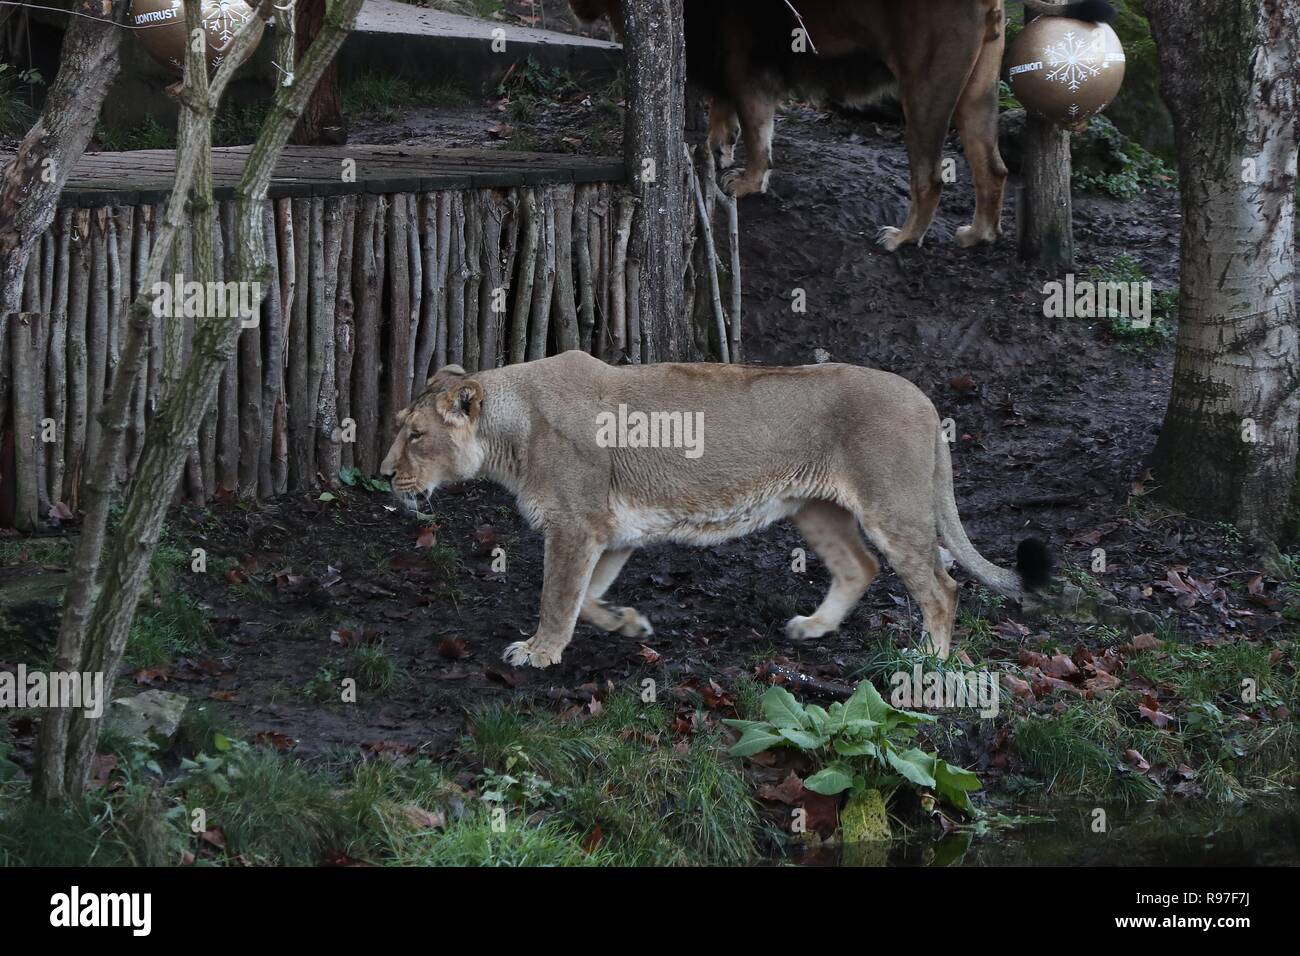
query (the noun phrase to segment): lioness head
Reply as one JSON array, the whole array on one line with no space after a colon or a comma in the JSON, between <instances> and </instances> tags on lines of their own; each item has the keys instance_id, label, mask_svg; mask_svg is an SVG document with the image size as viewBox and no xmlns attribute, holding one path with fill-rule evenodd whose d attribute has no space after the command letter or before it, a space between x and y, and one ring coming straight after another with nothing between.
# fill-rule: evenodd
<instances>
[{"instance_id":1,"label":"lioness head","mask_svg":"<svg viewBox=\"0 0 1300 956\"><path fill-rule=\"evenodd\" d=\"M390 479L394 491L404 497L430 493L442 485L475 477L483 464L485 451L476 433L484 396L482 384L466 375L464 369L454 365L445 367L428 379L426 390L408 407L397 414L399 431L381 466L381 473Z\"/></svg>"}]
</instances>

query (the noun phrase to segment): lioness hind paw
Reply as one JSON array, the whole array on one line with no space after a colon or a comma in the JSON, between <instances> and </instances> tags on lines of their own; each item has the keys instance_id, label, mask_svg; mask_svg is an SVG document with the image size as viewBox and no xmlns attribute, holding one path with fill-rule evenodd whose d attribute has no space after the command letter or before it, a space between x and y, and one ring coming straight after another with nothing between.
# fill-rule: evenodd
<instances>
[{"instance_id":1,"label":"lioness hind paw","mask_svg":"<svg viewBox=\"0 0 1300 956\"><path fill-rule=\"evenodd\" d=\"M618 611L622 621L617 630L622 636L633 638L642 638L652 636L654 632L653 627L648 619L634 608L626 607Z\"/></svg>"},{"instance_id":2,"label":"lioness hind paw","mask_svg":"<svg viewBox=\"0 0 1300 956\"><path fill-rule=\"evenodd\" d=\"M503 653L503 660L512 666L520 667L525 666L531 666L541 669L560 662L563 649L554 651L542 649L533 649L531 641L521 641L510 644Z\"/></svg>"}]
</instances>

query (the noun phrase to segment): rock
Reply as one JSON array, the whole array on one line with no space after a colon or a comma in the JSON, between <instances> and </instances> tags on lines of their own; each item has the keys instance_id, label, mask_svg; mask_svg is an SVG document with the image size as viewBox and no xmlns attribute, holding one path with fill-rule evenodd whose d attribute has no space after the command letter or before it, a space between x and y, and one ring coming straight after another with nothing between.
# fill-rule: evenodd
<instances>
[{"instance_id":1,"label":"rock","mask_svg":"<svg viewBox=\"0 0 1300 956\"><path fill-rule=\"evenodd\" d=\"M1112 0L1118 14L1113 26L1124 45L1127 58L1124 84L1118 97L1107 109L1106 113L1119 129L1156 154L1172 159L1176 155L1173 119L1161 97L1159 61L1149 25L1136 0Z\"/></svg>"},{"instance_id":2,"label":"rock","mask_svg":"<svg viewBox=\"0 0 1300 956\"><path fill-rule=\"evenodd\" d=\"M1026 595L1022 602L1022 609L1027 619L1036 620L1051 616L1075 623L1107 625L1128 634L1137 634L1155 630L1158 623L1157 616L1148 611L1121 606L1113 593L1104 590L1088 591L1073 584L1063 583L1055 587Z\"/></svg>"},{"instance_id":3,"label":"rock","mask_svg":"<svg viewBox=\"0 0 1300 956\"><path fill-rule=\"evenodd\" d=\"M108 727L113 731L135 739L150 740L161 743L169 742L177 731L188 700L185 696L170 692L153 689L131 697L115 699L110 706L108 716Z\"/></svg>"}]
</instances>

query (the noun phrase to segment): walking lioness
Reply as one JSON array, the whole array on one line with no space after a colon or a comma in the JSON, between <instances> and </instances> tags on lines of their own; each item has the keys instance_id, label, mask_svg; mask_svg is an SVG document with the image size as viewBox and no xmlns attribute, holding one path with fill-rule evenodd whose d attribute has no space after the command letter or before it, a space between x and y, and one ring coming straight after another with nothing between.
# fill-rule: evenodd
<instances>
[{"instance_id":1,"label":"walking lioness","mask_svg":"<svg viewBox=\"0 0 1300 956\"><path fill-rule=\"evenodd\" d=\"M940 561L938 539L983 584L1014 599L1045 581L1050 569L1046 547L1031 539L1019 545L1016 574L994 566L977 553L962 528L954 499L950 455L934 406L918 388L894 374L839 364L784 368L682 363L613 367L579 351L559 356L472 374L448 365L428 380L426 391L398 416L399 433L381 468L398 495L411 499L449 483L485 476L513 492L523 517L546 536L539 629L530 640L509 645L503 657L511 664L544 667L559 662L580 617L602 629L636 637L652 634L650 622L633 608L609 608L602 599L634 549L661 541L711 545L759 530L785 517L793 521L831 571L831 589L813 615L792 617L785 628L792 639L814 639L837 629L880 569L858 528L887 558L921 608L931 650L944 658L949 653L958 589Z\"/></svg>"}]
</instances>

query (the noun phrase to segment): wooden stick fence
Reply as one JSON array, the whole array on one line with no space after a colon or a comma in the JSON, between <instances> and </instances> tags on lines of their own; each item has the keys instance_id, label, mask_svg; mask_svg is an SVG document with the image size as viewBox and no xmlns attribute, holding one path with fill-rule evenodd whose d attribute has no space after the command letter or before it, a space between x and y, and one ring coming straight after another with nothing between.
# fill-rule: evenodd
<instances>
[{"instance_id":1,"label":"wooden stick fence","mask_svg":"<svg viewBox=\"0 0 1300 956\"><path fill-rule=\"evenodd\" d=\"M194 504L231 496L260 497L335 485L344 466L374 475L394 434L394 418L440 365L456 362L472 372L578 347L611 362L640 362L640 329L628 298L628 235L634 202L616 182L562 182L465 188L279 196L267 201L262 224L273 272L252 326L245 328L194 449L179 494ZM12 435L0 460L0 525L34 529L52 512L68 516L78 508L81 478L99 440L98 414L115 373L128 302L136 294L161 216L161 195L154 201L63 208L33 257L24 280L23 313L9 316L0 343L0 420ZM147 373L137 394L120 477L129 483L160 401L185 364L195 323L182 288L173 290L172 310L153 321ZM739 235L733 210L725 226L730 257L713 252L712 209L701 209L693 231L707 248L707 282L715 352L736 361L740 347L739 282L732 282L730 319L723 313L717 266L738 277ZM214 238L217 281L223 281L233 254L233 203L218 192ZM193 273L189 242L181 242L166 276L188 279Z\"/></svg>"}]
</instances>

